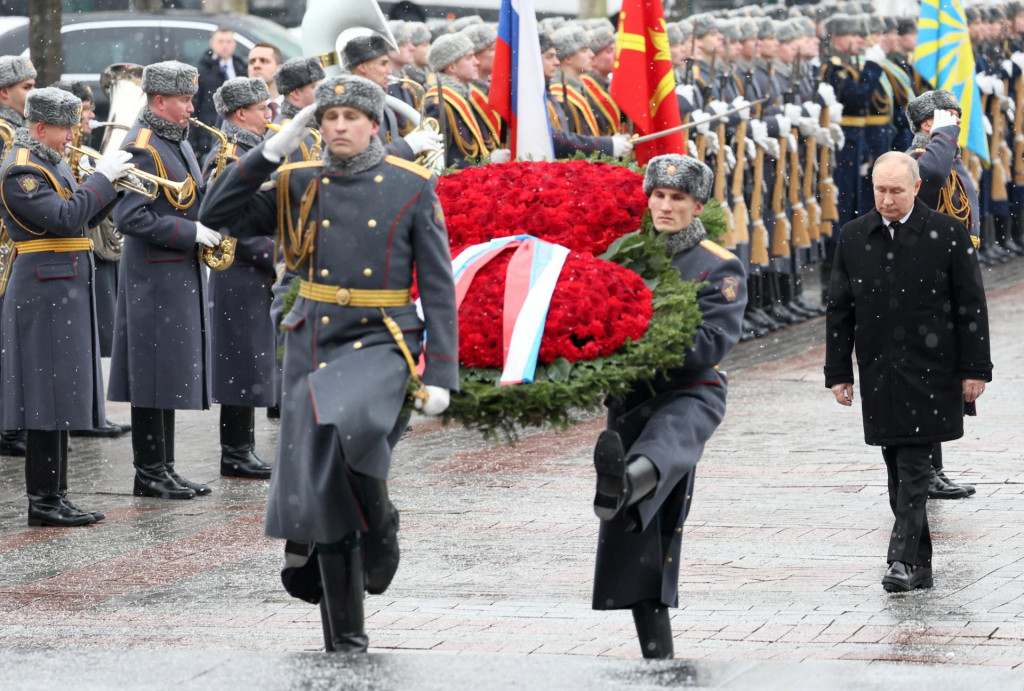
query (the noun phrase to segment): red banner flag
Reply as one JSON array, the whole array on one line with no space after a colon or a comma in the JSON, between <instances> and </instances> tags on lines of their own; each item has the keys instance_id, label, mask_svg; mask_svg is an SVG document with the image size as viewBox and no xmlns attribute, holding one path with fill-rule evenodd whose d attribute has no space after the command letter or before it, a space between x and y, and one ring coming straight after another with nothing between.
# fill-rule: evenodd
<instances>
[{"instance_id":1,"label":"red banner flag","mask_svg":"<svg viewBox=\"0 0 1024 691\"><path fill-rule=\"evenodd\" d=\"M620 14L616 45L616 54L610 92L613 99L634 123L636 134L645 135L681 125L663 8L661 0L624 0ZM685 154L685 142L681 132L635 146L635 154L638 162L645 165L653 156L669 153Z\"/></svg>"}]
</instances>

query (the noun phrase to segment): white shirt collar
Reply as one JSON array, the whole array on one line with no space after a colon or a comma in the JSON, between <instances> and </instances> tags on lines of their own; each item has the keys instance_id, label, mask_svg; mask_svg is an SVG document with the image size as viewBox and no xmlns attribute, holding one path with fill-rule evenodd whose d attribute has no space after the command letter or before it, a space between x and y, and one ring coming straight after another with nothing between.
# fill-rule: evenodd
<instances>
[{"instance_id":1,"label":"white shirt collar","mask_svg":"<svg viewBox=\"0 0 1024 691\"><path fill-rule=\"evenodd\" d=\"M910 211L903 217L898 221L901 225L905 224L913 212L913 206ZM883 217L883 223L887 229L892 223Z\"/></svg>"}]
</instances>

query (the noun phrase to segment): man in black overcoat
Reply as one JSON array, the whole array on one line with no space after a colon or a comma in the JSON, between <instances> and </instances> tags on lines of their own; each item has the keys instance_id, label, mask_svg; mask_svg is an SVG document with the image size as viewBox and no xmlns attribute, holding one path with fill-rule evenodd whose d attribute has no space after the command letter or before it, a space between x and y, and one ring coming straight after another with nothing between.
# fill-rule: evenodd
<instances>
[{"instance_id":1,"label":"man in black overcoat","mask_svg":"<svg viewBox=\"0 0 1024 691\"><path fill-rule=\"evenodd\" d=\"M992 372L985 291L968 230L959 220L931 209L915 198L922 184L917 161L903 152L889 152L878 158L873 171L874 210L845 224L840 234L829 289L826 340L825 380L840 405L853 405L852 352L856 350L861 382L862 410L866 444L881 446L888 473L889 501L895 517L887 558L889 566L881 584L889 593L932 587L932 546L925 510L934 444L963 437L964 404L972 404L982 394Z\"/></svg>"}]
</instances>

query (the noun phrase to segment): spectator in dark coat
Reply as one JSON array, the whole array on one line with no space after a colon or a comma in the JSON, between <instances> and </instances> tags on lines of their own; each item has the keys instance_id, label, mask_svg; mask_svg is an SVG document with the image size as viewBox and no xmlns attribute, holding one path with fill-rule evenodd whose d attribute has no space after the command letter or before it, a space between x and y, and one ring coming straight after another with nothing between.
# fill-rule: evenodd
<instances>
[{"instance_id":1,"label":"spectator in dark coat","mask_svg":"<svg viewBox=\"0 0 1024 691\"><path fill-rule=\"evenodd\" d=\"M198 90L193 100L194 117L206 124L216 127L218 116L213 99L213 94L228 79L247 75L247 66L244 60L234 54L237 46L233 30L225 27L219 27L211 36L209 49L200 60L197 66L199 74ZM209 133L193 127L188 138L199 158L211 149L214 143Z\"/></svg>"}]
</instances>

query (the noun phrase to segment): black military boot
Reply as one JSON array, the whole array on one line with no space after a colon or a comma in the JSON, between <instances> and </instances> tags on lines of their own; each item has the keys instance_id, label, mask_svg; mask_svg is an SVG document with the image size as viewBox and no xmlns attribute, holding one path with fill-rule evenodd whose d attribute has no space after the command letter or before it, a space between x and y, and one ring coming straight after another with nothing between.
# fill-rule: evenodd
<instances>
[{"instance_id":1,"label":"black military boot","mask_svg":"<svg viewBox=\"0 0 1024 691\"><path fill-rule=\"evenodd\" d=\"M795 275L793 283L793 294L794 292L793 302L799 307L812 316L821 316L825 314L825 309L811 304L806 299L804 294L803 285L803 275Z\"/></svg>"},{"instance_id":2,"label":"black military boot","mask_svg":"<svg viewBox=\"0 0 1024 691\"><path fill-rule=\"evenodd\" d=\"M341 541L328 544L317 544L317 556L319 563L323 596L321 603L321 615L327 619L323 627L325 635L325 650L329 652L346 653L366 653L368 645L368 638L364 630L364 580L361 539L358 533L353 533Z\"/></svg>"},{"instance_id":3,"label":"black military boot","mask_svg":"<svg viewBox=\"0 0 1024 691\"><path fill-rule=\"evenodd\" d=\"M386 481L358 473L351 473L350 480L368 529L362 536L364 559L365 589L371 594L380 594L386 591L398 569L400 553L397 536L399 525L399 512L389 500Z\"/></svg>"},{"instance_id":4,"label":"black military boot","mask_svg":"<svg viewBox=\"0 0 1024 691\"><path fill-rule=\"evenodd\" d=\"M191 481L186 479L176 472L175 467L175 411L171 409L162 410L162 422L163 426L165 459L168 475L180 485L194 491L197 496L205 496L211 494L211 488L204 484Z\"/></svg>"},{"instance_id":5,"label":"black military boot","mask_svg":"<svg viewBox=\"0 0 1024 691\"><path fill-rule=\"evenodd\" d=\"M102 511L88 511L81 508L67 496L68 486L67 480L68 458L68 432L59 432L60 437L59 442L60 455L59 478L59 493L65 504L75 511L91 515L97 522L104 520L106 517Z\"/></svg>"},{"instance_id":6,"label":"black military boot","mask_svg":"<svg viewBox=\"0 0 1024 691\"><path fill-rule=\"evenodd\" d=\"M668 607L656 600L646 600L635 605L631 608L642 652L643 658L654 659L672 659L674 656L673 639Z\"/></svg>"},{"instance_id":7,"label":"black military boot","mask_svg":"<svg viewBox=\"0 0 1024 691\"><path fill-rule=\"evenodd\" d=\"M765 312L764 307L766 303L763 274L759 273L751 275L752 280L748 280L748 303L746 313L755 325L770 332L782 328L783 324L778 322Z\"/></svg>"},{"instance_id":8,"label":"black military boot","mask_svg":"<svg viewBox=\"0 0 1024 691\"><path fill-rule=\"evenodd\" d=\"M795 275L791 274L783 274L779 273L780 294L781 302L789 312L796 316L801 323L816 315L800 307L795 301L795 290L794 285Z\"/></svg>"},{"instance_id":9,"label":"black military boot","mask_svg":"<svg viewBox=\"0 0 1024 691\"><path fill-rule=\"evenodd\" d=\"M69 527L88 525L97 521L92 515L72 507L65 502L60 492L60 480L61 472L60 461L61 443L60 439L61 433L57 431L30 430L27 436L27 449L25 465L26 489L28 500L28 525L33 527L44 526Z\"/></svg>"},{"instance_id":10,"label":"black military boot","mask_svg":"<svg viewBox=\"0 0 1024 691\"><path fill-rule=\"evenodd\" d=\"M775 320L785 325L797 323L802 320L788 311L783 304L779 277L779 273L773 271L766 274L765 279L767 304L765 308L766 312Z\"/></svg>"},{"instance_id":11,"label":"black military boot","mask_svg":"<svg viewBox=\"0 0 1024 691\"><path fill-rule=\"evenodd\" d=\"M132 428L133 460L136 472L134 482L134 495L179 500L192 499L197 495L194 490L180 484L169 474L165 455L163 409L143 408L133 406L131 410Z\"/></svg>"},{"instance_id":12,"label":"black military boot","mask_svg":"<svg viewBox=\"0 0 1024 691\"><path fill-rule=\"evenodd\" d=\"M596 492L593 507L598 518L605 521L613 519L625 509L642 500L656 488L659 474L651 460L643 456L637 456L627 461L619 433L606 429L599 436L594 452L594 461L597 478Z\"/></svg>"},{"instance_id":13,"label":"black military boot","mask_svg":"<svg viewBox=\"0 0 1024 691\"><path fill-rule=\"evenodd\" d=\"M0 433L0 455L5 456L22 457L26 456L26 430L5 430Z\"/></svg>"},{"instance_id":14,"label":"black military boot","mask_svg":"<svg viewBox=\"0 0 1024 691\"><path fill-rule=\"evenodd\" d=\"M1020 208L1012 215L1009 232L1012 239L1017 248L1016 253L1020 256L1024 256L1024 220L1022 210Z\"/></svg>"},{"instance_id":15,"label":"black military boot","mask_svg":"<svg viewBox=\"0 0 1024 691\"><path fill-rule=\"evenodd\" d=\"M254 427L254 409L250 407L222 405L220 419L220 436L222 452L221 459L221 476L255 479L270 479L271 467L255 454L253 441Z\"/></svg>"},{"instance_id":16,"label":"black military boot","mask_svg":"<svg viewBox=\"0 0 1024 691\"><path fill-rule=\"evenodd\" d=\"M1018 256L1024 251L1014 240L1011 233L1011 226L1012 220L1010 216L994 216L994 226L996 241L1001 248L1007 253Z\"/></svg>"}]
</instances>

